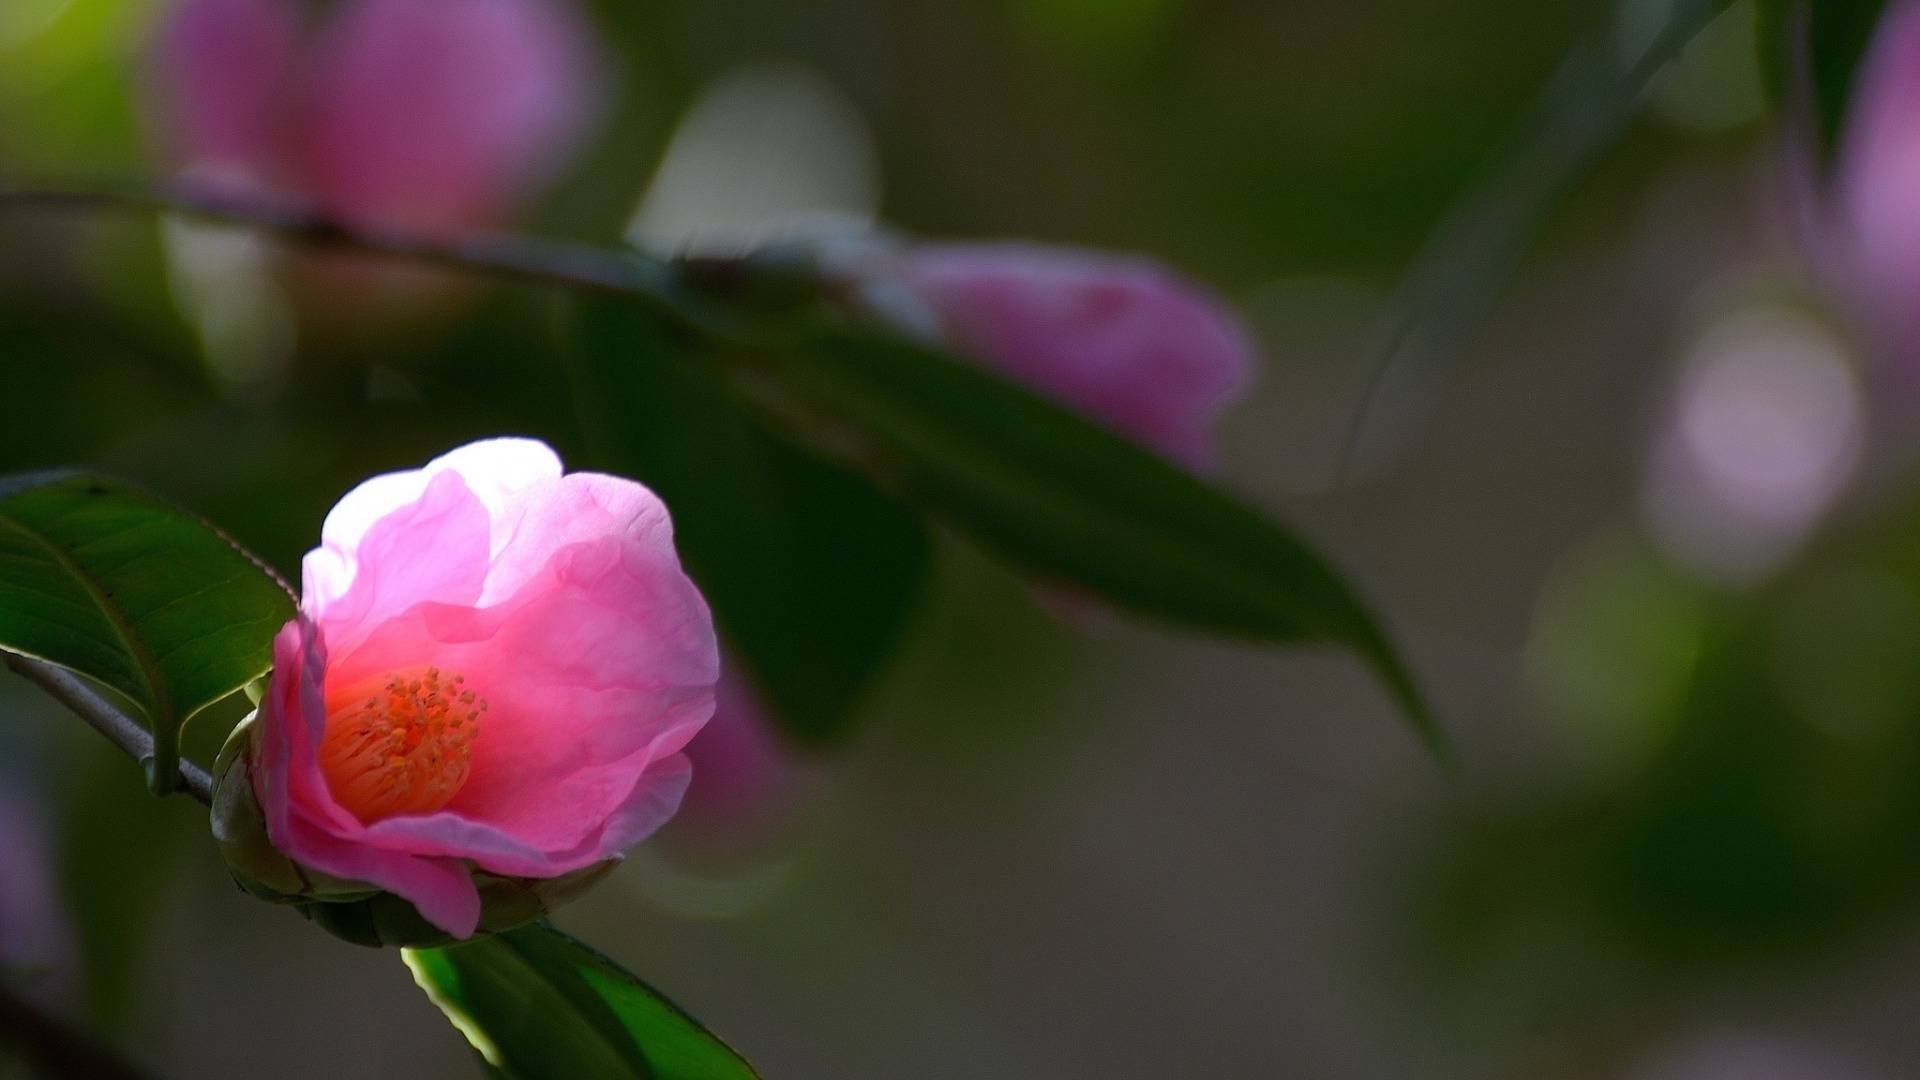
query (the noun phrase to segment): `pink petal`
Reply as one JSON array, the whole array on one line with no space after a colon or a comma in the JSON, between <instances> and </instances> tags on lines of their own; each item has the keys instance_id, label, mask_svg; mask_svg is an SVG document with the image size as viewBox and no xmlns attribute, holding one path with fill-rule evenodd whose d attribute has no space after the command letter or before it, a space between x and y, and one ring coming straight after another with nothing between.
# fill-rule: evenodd
<instances>
[{"instance_id":1,"label":"pink petal","mask_svg":"<svg viewBox=\"0 0 1920 1080\"><path fill-rule=\"evenodd\" d=\"M624 794L607 809L592 814L591 824L570 847L544 850L502 829L448 810L429 815L391 817L365 829L364 838L389 849L424 855L451 855L472 860L479 866L497 873L530 877L553 877L617 856L652 833L676 812L691 776L691 766L684 755L676 754L655 761L649 752L647 767L629 770Z\"/></svg>"},{"instance_id":2,"label":"pink petal","mask_svg":"<svg viewBox=\"0 0 1920 1080\"><path fill-rule=\"evenodd\" d=\"M651 835L677 812L691 781L693 765L685 755L676 754L657 763L631 790L626 799L609 814L597 837L590 837L586 842L605 857L626 850Z\"/></svg>"},{"instance_id":3,"label":"pink petal","mask_svg":"<svg viewBox=\"0 0 1920 1080\"><path fill-rule=\"evenodd\" d=\"M341 878L365 881L412 902L427 921L458 938L471 937L477 926L481 908L479 895L469 870L459 858L426 857L401 852L339 836L296 815L286 836L274 838L277 845L300 863Z\"/></svg>"},{"instance_id":4,"label":"pink petal","mask_svg":"<svg viewBox=\"0 0 1920 1080\"><path fill-rule=\"evenodd\" d=\"M669 564L677 566L670 518L662 501L642 484L622 478L592 473L570 473L555 483L530 487L519 493L510 506L514 525L497 543L485 595L491 601L517 594L526 582L548 569L556 553L584 542L620 536L630 545L634 573L647 574Z\"/></svg>"},{"instance_id":5,"label":"pink petal","mask_svg":"<svg viewBox=\"0 0 1920 1080\"><path fill-rule=\"evenodd\" d=\"M287 624L275 639L275 666L267 697L261 702L259 750L251 777L271 836L286 853L299 857L278 839L301 812L339 829L358 828L358 821L332 799L318 765L318 751L325 731L324 682L328 663L321 630L304 614Z\"/></svg>"},{"instance_id":6,"label":"pink petal","mask_svg":"<svg viewBox=\"0 0 1920 1080\"><path fill-rule=\"evenodd\" d=\"M302 608L319 622L326 633L328 649L337 657L351 656L360 642L382 624L424 603L469 604L479 600L487 574L491 524L484 505L466 486L460 473L447 469L433 474L416 501L396 509L372 525L351 550L324 549L303 564L308 585ZM332 593L344 580L337 567L350 567L343 592ZM387 671L403 666L398 663L388 663Z\"/></svg>"},{"instance_id":7,"label":"pink petal","mask_svg":"<svg viewBox=\"0 0 1920 1080\"><path fill-rule=\"evenodd\" d=\"M1192 468L1204 468L1212 462L1212 430L1220 415L1241 394L1255 366L1255 351L1243 326L1228 309L1197 287L1147 260L1014 244L960 244L917 248L905 255L904 270L911 285L935 308L956 346L1005 375L1088 415Z\"/></svg>"},{"instance_id":8,"label":"pink petal","mask_svg":"<svg viewBox=\"0 0 1920 1080\"><path fill-rule=\"evenodd\" d=\"M525 493L551 485L562 476L562 464L550 447L534 439L497 438L470 443L430 461L424 468L377 475L349 491L326 516L322 529L322 546L309 554L303 564L303 601L310 611L323 608L347 594L357 568L356 552L368 531L380 520L419 501L432 478L449 471L457 473L489 517L488 557L499 551L518 528Z\"/></svg>"},{"instance_id":9,"label":"pink petal","mask_svg":"<svg viewBox=\"0 0 1920 1080\"><path fill-rule=\"evenodd\" d=\"M412 901L426 919L457 937L470 937L478 923L479 896L466 869L457 859L428 857L356 842L341 821L358 826L327 797L312 753L324 724L323 677L326 659L317 629L303 616L286 625L275 638L275 675L262 708L259 750L251 774L272 843L296 862L337 877L368 882Z\"/></svg>"},{"instance_id":10,"label":"pink petal","mask_svg":"<svg viewBox=\"0 0 1920 1080\"><path fill-rule=\"evenodd\" d=\"M292 813L295 744L305 745L309 712L323 712L321 681L326 661L313 624L303 615L286 624L274 639L274 668L267 695L260 704L257 748L251 777L270 835L283 850L288 850L281 841Z\"/></svg>"}]
</instances>

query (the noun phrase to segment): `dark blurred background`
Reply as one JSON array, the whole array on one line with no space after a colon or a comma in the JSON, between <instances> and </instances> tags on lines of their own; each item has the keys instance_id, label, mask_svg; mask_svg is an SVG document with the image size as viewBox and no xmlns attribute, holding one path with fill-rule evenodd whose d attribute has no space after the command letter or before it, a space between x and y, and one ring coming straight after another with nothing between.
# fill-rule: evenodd
<instances>
[{"instance_id":1,"label":"dark blurred background","mask_svg":"<svg viewBox=\"0 0 1920 1080\"><path fill-rule=\"evenodd\" d=\"M1658 82L1630 136L1557 212L1466 352L1410 406L1374 416L1393 448L1342 481L1341 452L1366 392L1366 356L1395 279L1572 45L1628 50L1664 16L1664 0L1329 4L1155 0L599 3L586 9L606 56L606 105L581 150L519 221L550 236L672 244L800 207L939 236L1010 236L1151 253L1218 287L1254 324L1267 358L1253 397L1226 422L1224 484L1312 536L1384 611L1458 741L1466 767L1451 781L1416 745L1370 678L1344 657L1226 646L1098 615L1061 620L1009 571L950 538L907 640L843 747L769 752L777 797L721 830L678 821L559 921L661 987L745 1051L769 1077L1213 1076L1864 1079L1920 1075L1920 918L1920 503L1895 443L1905 412L1880 394L1799 267L1746 4L1737 4ZM547 293L277 255L258 239L178 221L0 213L0 473L82 461L144 481L206 515L290 572L334 499L357 480L489 433L524 432L585 452L555 355L556 299ZM0 896L0 953L162 1075L469 1076L472 1060L393 955L349 949L232 888L190 802L146 798L136 769L14 680L0 680ZM159 174L147 56L158 0L0 1L0 178L77 181Z\"/></svg>"}]
</instances>

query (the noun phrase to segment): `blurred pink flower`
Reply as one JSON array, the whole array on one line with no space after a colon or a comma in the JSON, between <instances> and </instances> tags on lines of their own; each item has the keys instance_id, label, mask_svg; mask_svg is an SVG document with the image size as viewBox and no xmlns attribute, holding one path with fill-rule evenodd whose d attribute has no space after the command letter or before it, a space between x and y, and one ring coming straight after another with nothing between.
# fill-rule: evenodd
<instances>
[{"instance_id":1,"label":"blurred pink flower","mask_svg":"<svg viewBox=\"0 0 1920 1080\"><path fill-rule=\"evenodd\" d=\"M677 560L667 510L649 490L629 480L593 473L566 474L550 448L531 440L501 439L468 444L416 470L374 477L347 494L325 519L321 545L305 558L301 615L276 638L274 683L261 707L252 779L272 843L296 862L338 878L369 882L412 902L429 922L461 938L474 932L481 905L467 863L501 875L548 879L618 855L673 815L689 780L688 760L679 753L713 713L718 660L709 610Z\"/></svg>"},{"instance_id":2,"label":"blurred pink flower","mask_svg":"<svg viewBox=\"0 0 1920 1080\"><path fill-rule=\"evenodd\" d=\"M1695 571L1725 582L1753 581L1782 563L1835 505L1855 475L1865 438L1865 407L1841 342L1821 323L1789 307L1754 306L1732 312L1710 325L1688 351L1665 423L1655 439L1643 479L1642 504L1654 532L1668 550Z\"/></svg>"},{"instance_id":3,"label":"blurred pink flower","mask_svg":"<svg viewBox=\"0 0 1920 1080\"><path fill-rule=\"evenodd\" d=\"M1841 139L1834 175L1838 217L1834 245L1848 288L1876 329L1903 353L1920 349L1920 114L1914 107L1920 100L1920 0L1891 4L1881 20L1857 78L1855 97Z\"/></svg>"},{"instance_id":4,"label":"blurred pink flower","mask_svg":"<svg viewBox=\"0 0 1920 1080\"><path fill-rule=\"evenodd\" d=\"M1242 394L1257 363L1253 341L1237 317L1216 298L1149 259L1011 243L933 244L909 249L900 256L901 273L910 290L933 309L941 333L952 345L1003 375L1078 411L1194 470L1210 469L1214 462L1213 429L1222 414Z\"/></svg>"},{"instance_id":5,"label":"blurred pink flower","mask_svg":"<svg viewBox=\"0 0 1920 1080\"><path fill-rule=\"evenodd\" d=\"M285 0L183 0L164 19L156 32L154 77L171 153L196 171L225 179L264 183L277 174L287 115L293 105L290 94L300 47L300 10Z\"/></svg>"},{"instance_id":6,"label":"blurred pink flower","mask_svg":"<svg viewBox=\"0 0 1920 1080\"><path fill-rule=\"evenodd\" d=\"M783 739L750 684L730 665L723 665L713 717L685 751L694 766L694 776L675 822L675 832L696 833L709 844L750 846L754 838L778 831L802 796L812 776L807 764Z\"/></svg>"},{"instance_id":7,"label":"blurred pink flower","mask_svg":"<svg viewBox=\"0 0 1920 1080\"><path fill-rule=\"evenodd\" d=\"M298 0L182 0L163 18L156 41L155 76L163 136L169 152L191 172L244 181L313 201L321 210L364 223L447 230L490 224L551 175L577 140L594 110L596 58L576 13L561 0L344 0L316 26L306 27Z\"/></svg>"}]
</instances>

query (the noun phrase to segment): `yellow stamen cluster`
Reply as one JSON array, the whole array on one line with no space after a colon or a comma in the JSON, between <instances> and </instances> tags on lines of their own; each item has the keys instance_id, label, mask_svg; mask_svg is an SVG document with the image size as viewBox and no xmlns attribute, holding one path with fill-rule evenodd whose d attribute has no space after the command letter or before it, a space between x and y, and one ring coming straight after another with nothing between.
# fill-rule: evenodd
<instances>
[{"instance_id":1,"label":"yellow stamen cluster","mask_svg":"<svg viewBox=\"0 0 1920 1080\"><path fill-rule=\"evenodd\" d=\"M332 694L319 758L322 772L336 801L365 823L398 814L431 812L445 806L467 780L471 747L488 703L465 684L465 677L430 666L423 671L393 674L351 689L336 703Z\"/></svg>"}]
</instances>

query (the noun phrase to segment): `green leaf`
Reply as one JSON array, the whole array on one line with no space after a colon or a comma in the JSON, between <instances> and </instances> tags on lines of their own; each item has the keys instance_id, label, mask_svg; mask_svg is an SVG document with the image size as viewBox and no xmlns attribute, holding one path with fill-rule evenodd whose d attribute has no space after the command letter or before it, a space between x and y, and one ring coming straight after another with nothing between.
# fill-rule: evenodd
<instances>
[{"instance_id":1,"label":"green leaf","mask_svg":"<svg viewBox=\"0 0 1920 1080\"><path fill-rule=\"evenodd\" d=\"M1040 579L1078 586L1124 609L1192 626L1265 641L1334 644L1352 649L1376 669L1432 749L1445 758L1445 744L1410 676L1368 611L1326 563L1294 535L1156 455L1044 398L918 345L848 332L829 332L768 355L753 376L775 379L800 409L769 401L790 423L895 484L902 494Z\"/></svg>"},{"instance_id":2,"label":"green leaf","mask_svg":"<svg viewBox=\"0 0 1920 1080\"><path fill-rule=\"evenodd\" d=\"M787 732L807 742L822 743L843 734L866 689L892 654L920 595L929 563L926 533L917 516L861 478L770 434L738 405L694 340L641 305L612 298L581 298L572 341L580 411L592 430L604 468L645 481L672 507L678 548L708 600L726 640Z\"/></svg>"},{"instance_id":3,"label":"green leaf","mask_svg":"<svg viewBox=\"0 0 1920 1080\"><path fill-rule=\"evenodd\" d=\"M403 958L420 986L491 1067L506 1076L525 1080L636 1077L657 1080L756 1080L758 1074L741 1056L664 996L584 944L542 922L456 946L403 950Z\"/></svg>"},{"instance_id":4,"label":"green leaf","mask_svg":"<svg viewBox=\"0 0 1920 1080\"><path fill-rule=\"evenodd\" d=\"M270 669L272 635L294 614L293 598L263 565L206 522L147 493L102 476L63 471L0 479L0 649L35 657L100 681L144 711L154 736L155 758L148 764L150 785L159 794L172 789L177 778L179 729L197 713Z\"/></svg>"},{"instance_id":5,"label":"green leaf","mask_svg":"<svg viewBox=\"0 0 1920 1080\"><path fill-rule=\"evenodd\" d=\"M1652 82L1686 46L1731 4L1731 0L1671 0L1665 22L1629 60L1620 59L1613 35L1599 35L1570 49L1502 146L1495 147L1485 168L1454 200L1399 283L1362 364L1370 371L1367 395L1348 435L1347 466L1370 457L1366 436L1376 405L1398 396L1416 400L1467 347L1549 216L1632 127Z\"/></svg>"}]
</instances>

